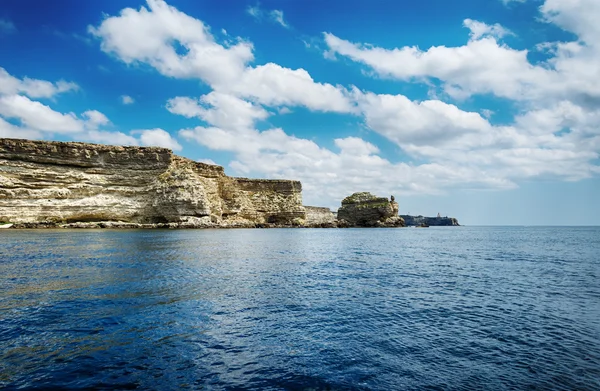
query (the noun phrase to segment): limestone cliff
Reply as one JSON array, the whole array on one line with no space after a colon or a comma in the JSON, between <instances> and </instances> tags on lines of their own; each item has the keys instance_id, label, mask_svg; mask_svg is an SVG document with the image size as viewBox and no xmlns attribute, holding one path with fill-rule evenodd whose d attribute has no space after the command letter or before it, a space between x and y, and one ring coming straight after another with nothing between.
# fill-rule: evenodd
<instances>
[{"instance_id":1,"label":"limestone cliff","mask_svg":"<svg viewBox=\"0 0 600 391\"><path fill-rule=\"evenodd\" d=\"M305 206L306 218L305 216L304 226L318 228L316 227L325 228L332 228L338 226L338 222L334 214L329 208L323 207Z\"/></svg>"},{"instance_id":2,"label":"limestone cliff","mask_svg":"<svg viewBox=\"0 0 600 391\"><path fill-rule=\"evenodd\" d=\"M340 225L344 225L344 222L351 226L366 227L400 227L404 226L404 220L398 216L399 207L397 202L393 198L389 201L383 197L377 197L367 192L359 192L347 197L342 201L342 206L338 209L337 218Z\"/></svg>"},{"instance_id":3,"label":"limestone cliff","mask_svg":"<svg viewBox=\"0 0 600 391\"><path fill-rule=\"evenodd\" d=\"M18 226L55 225L107 221L131 224L160 224L168 226L214 227L246 227L297 224L297 220L305 217L300 182L288 180L265 180L228 177L222 167L195 162L175 155L169 149L149 147L123 147L71 142L53 142L12 139L0 139L0 222L11 222Z\"/></svg>"}]
</instances>

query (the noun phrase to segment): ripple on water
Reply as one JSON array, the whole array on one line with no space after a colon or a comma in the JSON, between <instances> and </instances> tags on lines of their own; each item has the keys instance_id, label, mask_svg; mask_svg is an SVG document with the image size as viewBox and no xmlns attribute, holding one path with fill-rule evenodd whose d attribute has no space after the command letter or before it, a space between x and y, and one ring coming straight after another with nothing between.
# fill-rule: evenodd
<instances>
[{"instance_id":1,"label":"ripple on water","mask_svg":"<svg viewBox=\"0 0 600 391\"><path fill-rule=\"evenodd\" d=\"M461 390L484 389L600 389L600 260L600 228L461 227L453 229L308 230L98 231L7 231L0 236L0 386L9 389L288 389L341 390L440 389Z\"/></svg>"}]
</instances>

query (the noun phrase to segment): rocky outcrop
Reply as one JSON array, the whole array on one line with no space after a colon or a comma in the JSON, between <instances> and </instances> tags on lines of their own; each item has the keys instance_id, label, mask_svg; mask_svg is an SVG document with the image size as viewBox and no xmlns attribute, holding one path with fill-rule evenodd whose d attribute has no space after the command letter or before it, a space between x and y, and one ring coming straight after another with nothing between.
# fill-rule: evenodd
<instances>
[{"instance_id":1,"label":"rocky outcrop","mask_svg":"<svg viewBox=\"0 0 600 391\"><path fill-rule=\"evenodd\" d=\"M0 139L0 222L11 222L16 227L48 227L65 225L75 227L97 226L118 227L226 227L293 226L306 217L302 204L301 183L297 181L237 178L226 176L222 167L200 163L174 155L170 150L162 148L125 147L69 142L53 142L10 139Z\"/></svg>"},{"instance_id":2,"label":"rocky outcrop","mask_svg":"<svg viewBox=\"0 0 600 391\"><path fill-rule=\"evenodd\" d=\"M392 200L382 197L377 197L367 192L355 193L345 198L342 202L342 206L338 209L337 218L340 225L346 225L360 227L400 227L404 226L404 220L398 216L399 205L392 197Z\"/></svg>"},{"instance_id":3,"label":"rocky outcrop","mask_svg":"<svg viewBox=\"0 0 600 391\"><path fill-rule=\"evenodd\" d=\"M405 222L407 226L459 226L458 220L456 218L446 217L425 217L420 215L418 216L401 215Z\"/></svg>"},{"instance_id":4,"label":"rocky outcrop","mask_svg":"<svg viewBox=\"0 0 600 391\"><path fill-rule=\"evenodd\" d=\"M338 226L338 222L334 214L330 209L325 207L304 206L306 215L302 226L314 228L332 228Z\"/></svg>"}]
</instances>

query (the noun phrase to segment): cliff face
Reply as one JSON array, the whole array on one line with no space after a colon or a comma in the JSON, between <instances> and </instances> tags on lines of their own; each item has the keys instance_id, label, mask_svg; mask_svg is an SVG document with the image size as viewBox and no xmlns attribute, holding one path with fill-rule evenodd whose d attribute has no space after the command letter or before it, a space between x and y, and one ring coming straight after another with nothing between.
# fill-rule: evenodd
<instances>
[{"instance_id":1,"label":"cliff face","mask_svg":"<svg viewBox=\"0 0 600 391\"><path fill-rule=\"evenodd\" d=\"M301 194L301 182L284 180L258 180L228 177L221 167L200 163L174 155L169 149L160 148L123 147L78 143L51 142L11 139L0 139L0 222L64 224L79 222L117 221L142 224L176 224L182 226L253 226L264 224L290 225L305 217Z\"/></svg>"},{"instance_id":2,"label":"cliff face","mask_svg":"<svg viewBox=\"0 0 600 391\"><path fill-rule=\"evenodd\" d=\"M337 227L338 223L336 218L332 211L329 208L323 207L305 206L306 216L304 225L310 227L323 227L321 228Z\"/></svg>"}]
</instances>

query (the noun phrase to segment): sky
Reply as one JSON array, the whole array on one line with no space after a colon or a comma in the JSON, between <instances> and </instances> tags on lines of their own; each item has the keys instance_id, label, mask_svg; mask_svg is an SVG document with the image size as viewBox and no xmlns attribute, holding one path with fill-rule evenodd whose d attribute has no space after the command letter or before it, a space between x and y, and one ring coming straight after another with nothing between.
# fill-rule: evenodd
<instances>
[{"instance_id":1,"label":"sky","mask_svg":"<svg viewBox=\"0 0 600 391\"><path fill-rule=\"evenodd\" d=\"M235 0L122 0L82 1L3 0L0 9L0 137L165 147L193 160L222 165L229 176L294 179L302 181L304 204L337 208L344 197L356 191L368 191L381 196L395 195L401 214L454 216L465 225L597 225L600 220L600 28L600 0L363 0Z\"/></svg>"}]
</instances>

